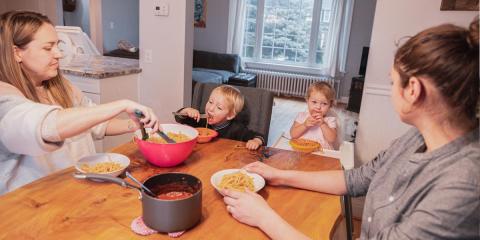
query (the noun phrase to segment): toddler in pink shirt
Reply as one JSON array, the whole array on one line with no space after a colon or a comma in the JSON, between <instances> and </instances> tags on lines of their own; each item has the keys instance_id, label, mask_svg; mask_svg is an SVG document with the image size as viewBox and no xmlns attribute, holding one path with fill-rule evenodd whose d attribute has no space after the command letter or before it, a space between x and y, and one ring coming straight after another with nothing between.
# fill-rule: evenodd
<instances>
[{"instance_id":1,"label":"toddler in pink shirt","mask_svg":"<svg viewBox=\"0 0 480 240\"><path fill-rule=\"evenodd\" d=\"M307 101L308 110L304 112L300 112L297 116L290 130L290 134L293 139L302 138L316 141L320 143L324 149L336 149L337 133L337 120L335 115L331 110L332 105L333 107L335 93L332 87L328 83L322 82L315 82L310 85L307 91L306 101Z\"/></svg>"}]
</instances>

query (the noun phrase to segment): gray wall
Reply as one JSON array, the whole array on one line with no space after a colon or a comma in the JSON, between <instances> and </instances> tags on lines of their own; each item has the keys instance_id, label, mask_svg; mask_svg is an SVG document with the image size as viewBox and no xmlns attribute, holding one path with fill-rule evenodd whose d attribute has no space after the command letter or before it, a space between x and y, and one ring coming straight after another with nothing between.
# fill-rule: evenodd
<instances>
[{"instance_id":1,"label":"gray wall","mask_svg":"<svg viewBox=\"0 0 480 240\"><path fill-rule=\"evenodd\" d=\"M77 3L75 11L71 12L68 12L64 11L63 13L64 21L64 25L67 26L76 26L81 27L81 28L86 34L90 36L90 23L89 16L90 18L89 11L89 0L78 0Z\"/></svg>"},{"instance_id":2,"label":"gray wall","mask_svg":"<svg viewBox=\"0 0 480 240\"><path fill-rule=\"evenodd\" d=\"M340 92L339 96L343 96L348 97L352 77L358 76L358 74L363 46L369 46L371 37L374 16L375 12L376 0L356 0L355 2L352 19L350 37L348 47L346 67L346 73L344 78L340 84Z\"/></svg>"},{"instance_id":3,"label":"gray wall","mask_svg":"<svg viewBox=\"0 0 480 240\"><path fill-rule=\"evenodd\" d=\"M6 12L7 10L6 2L4 1L0 1L0 14Z\"/></svg>"},{"instance_id":4,"label":"gray wall","mask_svg":"<svg viewBox=\"0 0 480 240\"><path fill-rule=\"evenodd\" d=\"M0 0L0 14L7 11L16 10L28 10L38 12L44 14L55 24L62 24L64 20L61 20L61 15L57 12L62 8L61 1L55 0L40 0L42 1L36 0Z\"/></svg>"},{"instance_id":5,"label":"gray wall","mask_svg":"<svg viewBox=\"0 0 480 240\"><path fill-rule=\"evenodd\" d=\"M104 52L106 52L117 49L117 44L119 40L126 40L132 43L134 46L139 47L139 0L102 0L102 17ZM149 14L154 11L147 11L144 13Z\"/></svg>"},{"instance_id":6,"label":"gray wall","mask_svg":"<svg viewBox=\"0 0 480 240\"><path fill-rule=\"evenodd\" d=\"M206 10L206 28L194 28L194 49L215 52L226 53L227 49L228 24L229 12L229 0L208 0Z\"/></svg>"}]
</instances>

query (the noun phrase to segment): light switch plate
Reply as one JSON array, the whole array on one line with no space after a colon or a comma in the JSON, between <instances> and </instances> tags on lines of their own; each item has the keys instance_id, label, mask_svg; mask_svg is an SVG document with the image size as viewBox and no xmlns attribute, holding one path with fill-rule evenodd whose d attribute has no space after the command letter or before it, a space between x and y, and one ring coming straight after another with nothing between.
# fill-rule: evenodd
<instances>
[{"instance_id":1,"label":"light switch plate","mask_svg":"<svg viewBox=\"0 0 480 240\"><path fill-rule=\"evenodd\" d=\"M168 16L169 14L169 6L168 2L160 0L157 0L153 1L154 5L153 3L154 15L157 16Z\"/></svg>"}]
</instances>

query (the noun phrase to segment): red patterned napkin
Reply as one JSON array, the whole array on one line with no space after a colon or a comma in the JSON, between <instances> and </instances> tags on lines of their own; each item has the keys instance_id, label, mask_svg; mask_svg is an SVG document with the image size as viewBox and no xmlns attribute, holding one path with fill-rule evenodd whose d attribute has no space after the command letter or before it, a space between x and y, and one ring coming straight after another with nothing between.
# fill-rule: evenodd
<instances>
[{"instance_id":1,"label":"red patterned napkin","mask_svg":"<svg viewBox=\"0 0 480 240\"><path fill-rule=\"evenodd\" d=\"M140 216L139 216L132 221L131 226L132 231L136 233L137 234L142 235L144 236L154 234L159 232L157 231L152 229L145 225L145 224L142 217ZM186 231L178 231L180 232L176 232L168 233L168 236L174 238L179 237Z\"/></svg>"}]
</instances>

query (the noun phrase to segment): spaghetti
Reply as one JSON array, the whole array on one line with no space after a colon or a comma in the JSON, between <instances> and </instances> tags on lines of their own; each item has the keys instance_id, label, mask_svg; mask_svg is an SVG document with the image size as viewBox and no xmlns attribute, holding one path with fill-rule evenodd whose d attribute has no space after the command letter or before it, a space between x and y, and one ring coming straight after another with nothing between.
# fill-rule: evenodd
<instances>
[{"instance_id":1,"label":"spaghetti","mask_svg":"<svg viewBox=\"0 0 480 240\"><path fill-rule=\"evenodd\" d=\"M86 164L82 164L80 167L80 169L87 173L108 173L120 170L122 169L122 165L118 163L112 161L109 161L105 162L97 163L92 165Z\"/></svg>"},{"instance_id":2,"label":"spaghetti","mask_svg":"<svg viewBox=\"0 0 480 240\"><path fill-rule=\"evenodd\" d=\"M219 186L220 189L231 189L233 190L245 192L246 188L247 189L251 191L254 191L254 185L253 178L244 173L240 171L232 173L223 175L220 183Z\"/></svg>"},{"instance_id":3,"label":"spaghetti","mask_svg":"<svg viewBox=\"0 0 480 240\"><path fill-rule=\"evenodd\" d=\"M190 138L186 135L182 133L179 133L167 132L167 136L174 140L176 143L183 142L190 140ZM148 138L146 141L156 143L160 143L164 144L168 143L162 138L156 135Z\"/></svg>"}]
</instances>

